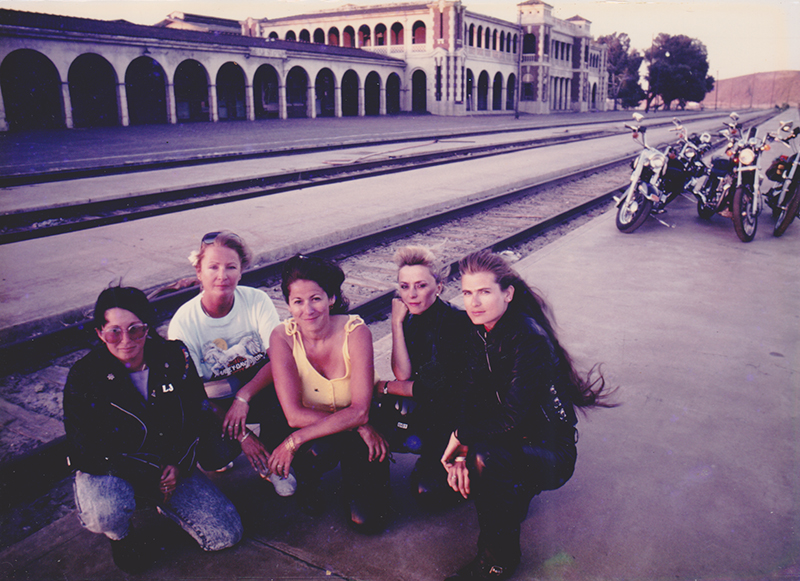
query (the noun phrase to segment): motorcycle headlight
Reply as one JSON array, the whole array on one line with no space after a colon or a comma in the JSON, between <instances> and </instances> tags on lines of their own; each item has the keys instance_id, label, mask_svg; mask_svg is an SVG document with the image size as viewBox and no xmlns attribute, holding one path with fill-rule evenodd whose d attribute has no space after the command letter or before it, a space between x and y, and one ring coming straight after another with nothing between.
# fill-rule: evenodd
<instances>
[{"instance_id":1,"label":"motorcycle headlight","mask_svg":"<svg viewBox=\"0 0 800 581\"><path fill-rule=\"evenodd\" d=\"M739 156L740 162L744 165L749 165L753 163L755 159L755 152L749 148L745 148L740 152Z\"/></svg>"},{"instance_id":2,"label":"motorcycle headlight","mask_svg":"<svg viewBox=\"0 0 800 581\"><path fill-rule=\"evenodd\" d=\"M691 159L694 158L695 154L695 150L690 148L687 148L685 154L685 155L687 159Z\"/></svg>"},{"instance_id":3,"label":"motorcycle headlight","mask_svg":"<svg viewBox=\"0 0 800 581\"><path fill-rule=\"evenodd\" d=\"M661 155L655 156L649 160L650 164L653 169L657 171L661 169L664 165L665 161L665 157Z\"/></svg>"}]
</instances>

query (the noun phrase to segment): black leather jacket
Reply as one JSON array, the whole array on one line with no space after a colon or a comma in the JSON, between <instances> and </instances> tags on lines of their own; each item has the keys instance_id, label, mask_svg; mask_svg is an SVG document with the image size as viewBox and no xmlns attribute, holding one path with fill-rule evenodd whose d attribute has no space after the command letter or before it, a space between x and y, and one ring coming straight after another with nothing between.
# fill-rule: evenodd
<instances>
[{"instance_id":1,"label":"black leather jacket","mask_svg":"<svg viewBox=\"0 0 800 581\"><path fill-rule=\"evenodd\" d=\"M460 396L467 335L472 326L465 312L438 298L425 312L418 315L408 315L403 324L405 342L411 362L414 400L417 406L415 412L418 418L429 426L442 426L449 434L452 430Z\"/></svg>"},{"instance_id":2,"label":"black leather jacket","mask_svg":"<svg viewBox=\"0 0 800 581\"><path fill-rule=\"evenodd\" d=\"M182 476L188 475L194 467L199 431L199 415L205 396L203 385L186 348L180 341L165 341L159 337L148 337L145 346L145 362L149 370L147 402L139 393L122 363L112 355L104 344L97 347L74 365L69 372L63 398L64 418L71 466L75 469L97 475L114 475L125 479L135 486L144 485L150 490L158 484L164 465L174 465L180 468Z\"/></svg>"},{"instance_id":3,"label":"black leather jacket","mask_svg":"<svg viewBox=\"0 0 800 581\"><path fill-rule=\"evenodd\" d=\"M458 439L467 446L500 437L525 438L538 445L545 445L557 441L574 441L577 420L572 403L565 392L566 377L547 334L532 318L509 308L489 333L482 325L474 326L469 341L469 363L466 376L465 394L458 424Z\"/></svg>"}]
</instances>

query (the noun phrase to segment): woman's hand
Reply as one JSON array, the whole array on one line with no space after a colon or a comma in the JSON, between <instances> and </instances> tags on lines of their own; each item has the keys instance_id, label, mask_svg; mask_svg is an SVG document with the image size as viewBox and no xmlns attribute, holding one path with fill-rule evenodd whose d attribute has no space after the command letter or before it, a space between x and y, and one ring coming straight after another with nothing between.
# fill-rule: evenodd
<instances>
[{"instance_id":1,"label":"woman's hand","mask_svg":"<svg viewBox=\"0 0 800 581\"><path fill-rule=\"evenodd\" d=\"M266 449L257 437L250 432L245 432L246 435L240 440L243 454L245 454L254 470L264 478L267 474L270 457Z\"/></svg>"},{"instance_id":2,"label":"woman's hand","mask_svg":"<svg viewBox=\"0 0 800 581\"><path fill-rule=\"evenodd\" d=\"M178 467L173 465L168 465L163 468L160 480L160 489L164 497L164 503L168 502L175 490L177 486L180 471Z\"/></svg>"},{"instance_id":3,"label":"woman's hand","mask_svg":"<svg viewBox=\"0 0 800 581\"><path fill-rule=\"evenodd\" d=\"M441 461L448 474L448 483L452 489L460 493L465 499L469 497L470 489L469 472L465 461L468 451L468 447L461 444L454 432L453 432L443 455Z\"/></svg>"},{"instance_id":4,"label":"woman's hand","mask_svg":"<svg viewBox=\"0 0 800 581\"><path fill-rule=\"evenodd\" d=\"M226 414L222 426L223 434L231 438L238 439L246 433L246 420L249 410L249 403L240 396L237 396Z\"/></svg>"},{"instance_id":5,"label":"woman's hand","mask_svg":"<svg viewBox=\"0 0 800 581\"><path fill-rule=\"evenodd\" d=\"M296 450L295 440L292 434L278 446L273 451L269 459L268 467L269 471L283 478L288 477L290 469Z\"/></svg>"},{"instance_id":6,"label":"woman's hand","mask_svg":"<svg viewBox=\"0 0 800 581\"><path fill-rule=\"evenodd\" d=\"M389 450L388 444L381 434L368 424L364 424L357 429L359 434L367 445L369 449L369 462L377 461L383 462L388 454Z\"/></svg>"},{"instance_id":7,"label":"woman's hand","mask_svg":"<svg viewBox=\"0 0 800 581\"><path fill-rule=\"evenodd\" d=\"M393 326L399 325L401 326L405 318L408 313L408 308L404 302L399 298L393 298L392 303L391 322Z\"/></svg>"}]
</instances>

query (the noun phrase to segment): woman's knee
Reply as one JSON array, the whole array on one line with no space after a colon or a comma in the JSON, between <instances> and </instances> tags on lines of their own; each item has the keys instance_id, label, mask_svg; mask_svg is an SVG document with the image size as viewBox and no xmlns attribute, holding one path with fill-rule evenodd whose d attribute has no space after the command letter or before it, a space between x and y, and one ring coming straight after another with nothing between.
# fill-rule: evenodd
<instances>
[{"instance_id":1,"label":"woman's knee","mask_svg":"<svg viewBox=\"0 0 800 581\"><path fill-rule=\"evenodd\" d=\"M127 535L131 516L136 508L135 499L132 486L125 480L117 477L105 475L99 476L81 472L76 472L74 483L75 500L79 518L83 526L92 532L106 535L113 540L118 540L123 538Z\"/></svg>"}]
</instances>

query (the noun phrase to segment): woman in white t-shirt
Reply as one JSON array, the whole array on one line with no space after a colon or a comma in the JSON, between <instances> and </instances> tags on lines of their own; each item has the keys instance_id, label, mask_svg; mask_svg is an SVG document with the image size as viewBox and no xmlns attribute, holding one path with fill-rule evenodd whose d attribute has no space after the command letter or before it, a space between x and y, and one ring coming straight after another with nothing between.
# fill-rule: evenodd
<instances>
[{"instance_id":1,"label":"woman in white t-shirt","mask_svg":"<svg viewBox=\"0 0 800 581\"><path fill-rule=\"evenodd\" d=\"M243 240L231 231L207 233L202 239L200 249L190 255L203 291L179 308L169 326L168 337L183 341L187 346L203 380L208 397L220 412L225 413L222 423L223 436L238 440L244 453L255 470L265 477L269 476L267 465L269 456L267 450L283 439L289 430L274 392L272 370L267 351L271 332L279 323L278 314L269 296L262 290L238 285L244 269L251 263L251 253ZM280 495L294 493L294 485L271 477ZM261 431L259 438L246 428L246 423L260 423Z\"/></svg>"}]
</instances>

